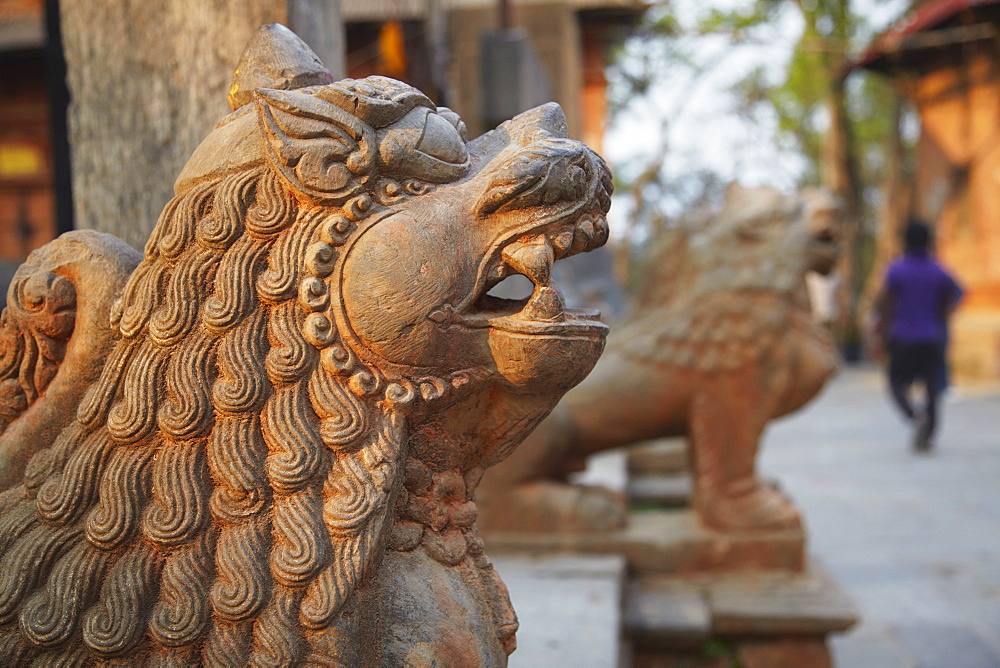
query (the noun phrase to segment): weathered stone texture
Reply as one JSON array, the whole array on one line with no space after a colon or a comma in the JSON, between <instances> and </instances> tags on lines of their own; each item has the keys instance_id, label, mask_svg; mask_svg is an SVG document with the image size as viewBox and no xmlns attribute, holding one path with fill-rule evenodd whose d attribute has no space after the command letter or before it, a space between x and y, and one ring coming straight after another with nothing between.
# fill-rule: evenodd
<instances>
[{"instance_id":1,"label":"weathered stone texture","mask_svg":"<svg viewBox=\"0 0 1000 668\"><path fill-rule=\"evenodd\" d=\"M603 161L585 145L566 139L566 121L557 105L539 106L470 143L460 118L404 83L380 77L331 83L316 58L287 28L262 27L243 54L231 87L233 109L192 154L134 272L135 253L119 242L90 232L61 237L39 251L15 286L0 336L0 414L8 424L0 464L0 478L13 483L0 496L0 655L15 665L117 661L191 665L503 665L516 645L517 616L477 534L475 491L485 468L503 459L595 364L608 330L595 312L566 309L551 279L552 262L604 244L612 179ZM532 296L518 301L495 299L487 291L513 271L533 282ZM83 275L61 259L80 244L86 250ZM61 382L74 392L55 396Z\"/></svg>"}]
</instances>

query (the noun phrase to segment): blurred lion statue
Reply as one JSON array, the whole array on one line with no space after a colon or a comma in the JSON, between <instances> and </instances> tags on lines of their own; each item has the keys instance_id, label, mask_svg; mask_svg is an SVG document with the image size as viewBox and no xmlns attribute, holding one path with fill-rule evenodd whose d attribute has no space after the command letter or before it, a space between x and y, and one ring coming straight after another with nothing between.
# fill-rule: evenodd
<instances>
[{"instance_id":1,"label":"blurred lion statue","mask_svg":"<svg viewBox=\"0 0 1000 668\"><path fill-rule=\"evenodd\" d=\"M287 29L274 24L260 29L244 53L229 95L233 109L198 147L180 176L141 259L109 235L77 231L34 253L15 278L0 328L0 418L5 429L0 445L0 514L0 654L12 665L160 664L165 665L504 665L515 646L516 616L477 535L474 492L485 468L503 458L594 365L608 331L593 312L566 310L549 276L554 261L604 244L612 180L601 158L567 137L565 117L554 103L532 110L470 142L459 117L404 83L381 77L335 82L313 53ZM520 302L492 298L486 292L515 270L532 278L535 293Z\"/></svg>"},{"instance_id":2,"label":"blurred lion statue","mask_svg":"<svg viewBox=\"0 0 1000 668\"><path fill-rule=\"evenodd\" d=\"M722 211L702 210L664 232L646 255L644 273L630 314L612 330L606 351L589 377L569 394L512 457L490 472L481 490L483 524L493 530L581 531L619 527L625 520L622 500L600 488L566 484L566 474L580 470L589 454L654 438L687 435L694 486L693 505L704 524L718 529L739 531L793 528L801 525L797 511L776 489L758 480L754 467L760 439L768 421L795 411L814 397L837 368L838 357L831 335L812 318L804 281L807 271L829 274L838 258L839 206L827 192L816 190L789 197L771 189L730 186Z\"/></svg>"}]
</instances>

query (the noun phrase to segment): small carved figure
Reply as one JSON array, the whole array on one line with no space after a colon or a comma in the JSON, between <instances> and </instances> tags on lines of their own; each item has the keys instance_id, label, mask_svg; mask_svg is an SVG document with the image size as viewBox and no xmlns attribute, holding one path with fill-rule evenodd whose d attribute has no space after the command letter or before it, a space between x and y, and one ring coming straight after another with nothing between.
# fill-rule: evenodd
<instances>
[{"instance_id":1,"label":"small carved figure","mask_svg":"<svg viewBox=\"0 0 1000 668\"><path fill-rule=\"evenodd\" d=\"M836 369L838 357L831 336L811 318L803 277L808 270L829 273L838 256L839 209L830 195L815 190L794 198L769 190L732 187L722 212L706 212L673 228L649 254L647 268L631 315L613 329L606 351L586 381L571 391L514 455L489 473L481 489L484 526L498 530L580 531L617 528L625 521L621 502L601 488L567 485L566 474L580 469L589 454L653 438L687 435L694 483L694 506L705 525L726 530L757 530L799 527L799 513L778 491L756 478L755 461L761 435L770 420L795 411L813 398Z\"/></svg>"},{"instance_id":2,"label":"small carved figure","mask_svg":"<svg viewBox=\"0 0 1000 668\"><path fill-rule=\"evenodd\" d=\"M334 82L307 46L281 26L264 26L247 47L229 96L234 111L217 125L186 166L134 273L135 258L104 236L63 237L34 255L15 282L3 324L3 448L17 454L0 461L0 472L11 487L0 495L0 655L12 664L81 665L116 659L184 665L504 665L515 644L516 616L477 535L474 491L486 467L502 459L592 367L603 347L606 329L594 312L566 310L549 278L553 261L604 243L611 175L597 154L566 137L565 120L557 104L536 108L469 143L460 118L405 84L381 77ZM486 292L511 272L523 273L536 285L530 298L516 302L492 298ZM76 244L90 251L78 273L55 261ZM86 395L56 394L57 384L76 376Z\"/></svg>"}]
</instances>

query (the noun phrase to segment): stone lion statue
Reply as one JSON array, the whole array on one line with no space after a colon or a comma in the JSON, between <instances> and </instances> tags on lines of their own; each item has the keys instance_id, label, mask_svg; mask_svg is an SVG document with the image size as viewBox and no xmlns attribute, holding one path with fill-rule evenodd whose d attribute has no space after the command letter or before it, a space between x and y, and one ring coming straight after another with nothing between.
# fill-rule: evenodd
<instances>
[{"instance_id":1,"label":"stone lion statue","mask_svg":"<svg viewBox=\"0 0 1000 668\"><path fill-rule=\"evenodd\" d=\"M657 437L688 435L694 486L694 507L705 525L726 530L757 530L799 527L798 511L776 490L755 477L755 461L760 439L768 421L795 411L813 398L836 369L838 358L831 335L812 319L804 284L806 271L831 272L838 256L839 207L829 194L817 190L790 197L770 189L748 189L732 186L721 211L702 211L666 233L649 252L647 266L630 315L613 328L606 351L588 378L564 398L555 411L511 458L489 473L481 491L484 525L497 530L577 531L615 528L625 522L622 502L601 488L567 485L566 474L582 469L587 455Z\"/></svg>"},{"instance_id":2,"label":"stone lion statue","mask_svg":"<svg viewBox=\"0 0 1000 668\"><path fill-rule=\"evenodd\" d=\"M595 363L607 333L594 312L566 310L550 280L552 262L604 243L611 175L597 154L566 137L565 118L556 104L534 109L469 143L459 117L403 83L382 77L335 82L305 45L282 26L265 26L248 46L231 87L232 112L205 139L183 171L141 258L105 234L76 232L33 254L14 280L2 322L0 480L9 488L0 495L0 654L13 665L82 665L111 661L183 665L504 665L515 644L516 616L477 535L474 492L485 468L505 457ZM536 284L531 298L515 302L492 298L486 292L510 272L524 273Z\"/></svg>"}]
</instances>

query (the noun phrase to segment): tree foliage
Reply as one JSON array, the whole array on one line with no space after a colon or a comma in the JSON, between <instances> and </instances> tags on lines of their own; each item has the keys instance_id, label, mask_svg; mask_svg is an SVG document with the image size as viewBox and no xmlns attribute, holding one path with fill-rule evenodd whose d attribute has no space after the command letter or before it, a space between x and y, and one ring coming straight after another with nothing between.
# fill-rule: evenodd
<instances>
[{"instance_id":1,"label":"tree foliage","mask_svg":"<svg viewBox=\"0 0 1000 668\"><path fill-rule=\"evenodd\" d=\"M733 68L744 52L785 43L784 63L763 62L743 69L729 87L730 113L755 127L768 127L773 143L800 157L800 168L791 187L823 185L834 188L848 205L854 226L849 235L851 265L844 269L853 296L860 288L866 267L862 261L871 242L890 137L899 135L898 100L888 81L861 71L847 77L851 55L859 53L880 29L910 8L905 0L764 0L735 4L720 0L694 5L683 0L668 0L652 7L638 34L621 49L612 72L613 112L629 113L637 99L663 93L663 78L683 80L669 103L660 105L664 128L678 119L692 88L719 68ZM671 195L686 207L710 198L721 189L719 177L698 170L690 176L700 180L701 187L677 187L670 172L658 164L624 170L622 187L639 186L642 191L633 224L652 232L670 220L651 197ZM659 161L669 158L671 147L663 138L659 150L647 154L647 159ZM869 16L879 14L881 25L874 25Z\"/></svg>"}]
</instances>

